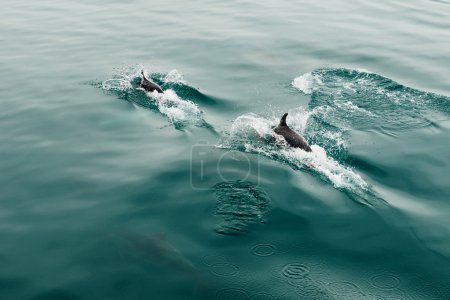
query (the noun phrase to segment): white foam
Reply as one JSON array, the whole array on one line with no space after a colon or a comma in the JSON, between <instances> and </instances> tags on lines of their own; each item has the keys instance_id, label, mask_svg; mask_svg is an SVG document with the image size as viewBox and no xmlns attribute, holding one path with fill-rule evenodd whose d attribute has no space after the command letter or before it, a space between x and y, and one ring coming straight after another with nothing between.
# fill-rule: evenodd
<instances>
[{"instance_id":1,"label":"white foam","mask_svg":"<svg viewBox=\"0 0 450 300\"><path fill-rule=\"evenodd\" d=\"M357 112L368 115L372 116L376 116L374 114L369 111L365 109L361 108L350 101L335 101L336 106L342 109L346 110L350 112L353 111L353 112Z\"/></svg>"},{"instance_id":2,"label":"white foam","mask_svg":"<svg viewBox=\"0 0 450 300\"><path fill-rule=\"evenodd\" d=\"M304 93L307 94L311 94L313 90L314 86L315 83L320 79L315 76L311 73L306 73L294 79L292 83L292 86L300 90Z\"/></svg>"},{"instance_id":3,"label":"white foam","mask_svg":"<svg viewBox=\"0 0 450 300\"><path fill-rule=\"evenodd\" d=\"M146 93L150 98L154 99L157 105L159 111L163 114L167 116L172 123L186 123L196 125L201 125L203 122L202 113L198 106L190 100L186 100L179 98L177 94L173 90L169 89L162 94L155 91Z\"/></svg>"},{"instance_id":4,"label":"white foam","mask_svg":"<svg viewBox=\"0 0 450 300\"><path fill-rule=\"evenodd\" d=\"M202 112L196 104L190 100L182 99L171 89L167 89L162 94L155 91L153 92L146 92L146 95L152 100L154 100L160 112L168 117L170 121L175 124L184 124L201 125L205 123L202 117ZM131 91L133 88L132 82L141 76L140 72L141 68L137 69L123 69L121 74L117 75L112 79L102 82L102 89L109 91ZM182 74L176 70L173 70L166 74L163 80L166 83L180 83L185 84Z\"/></svg>"},{"instance_id":5,"label":"white foam","mask_svg":"<svg viewBox=\"0 0 450 300\"><path fill-rule=\"evenodd\" d=\"M311 115L311 112L307 111L305 108L301 107L295 109L289 110L288 115L287 121L289 126L290 127L294 130L300 133L304 133L305 131L308 120Z\"/></svg>"},{"instance_id":6,"label":"white foam","mask_svg":"<svg viewBox=\"0 0 450 300\"><path fill-rule=\"evenodd\" d=\"M356 68L355 70L362 73L372 74L374 73L364 68Z\"/></svg>"},{"instance_id":7,"label":"white foam","mask_svg":"<svg viewBox=\"0 0 450 300\"><path fill-rule=\"evenodd\" d=\"M336 188L343 188L351 190L356 189L367 189L367 183L357 174L349 168L341 165L332 158L328 156L323 148L317 145L311 145L312 152L306 152L297 148L291 148L281 149L280 152L283 156L287 158L289 162L294 164L299 167L306 165L317 171L329 179Z\"/></svg>"},{"instance_id":8,"label":"white foam","mask_svg":"<svg viewBox=\"0 0 450 300\"><path fill-rule=\"evenodd\" d=\"M171 70L163 79L165 83L179 83L186 84L186 80L185 82L184 77L178 70L174 69L175 70Z\"/></svg>"},{"instance_id":9,"label":"white foam","mask_svg":"<svg viewBox=\"0 0 450 300\"><path fill-rule=\"evenodd\" d=\"M237 135L246 134L252 135L256 134L256 136L263 137L272 136L273 130L272 132L271 126L275 125L277 121L271 122L264 118L260 117L255 114L249 114L243 115L238 117L233 123L229 132L233 135Z\"/></svg>"},{"instance_id":10,"label":"white foam","mask_svg":"<svg viewBox=\"0 0 450 300\"><path fill-rule=\"evenodd\" d=\"M131 89L132 89L132 86L129 80L125 78L118 78L116 79L110 79L103 82L102 83L102 89L109 91L113 90L124 91Z\"/></svg>"},{"instance_id":11,"label":"white foam","mask_svg":"<svg viewBox=\"0 0 450 300\"><path fill-rule=\"evenodd\" d=\"M252 114L247 114L238 117L232 124L228 135L221 140L217 147L233 149L243 149L247 152L255 152L276 159L280 159L297 168L310 168L325 177L336 187L351 190L363 190L367 188L367 183L357 174L351 169L340 164L332 158L328 156L323 148L317 145L311 145L312 152L307 152L297 148L287 147L283 138L273 132L272 127L278 123L278 119L268 119ZM290 114L290 123L301 124L299 127L305 129L307 118L310 114L303 109L299 109ZM274 137L276 141L274 144L270 137ZM267 142L263 144L259 143L261 140Z\"/></svg>"}]
</instances>

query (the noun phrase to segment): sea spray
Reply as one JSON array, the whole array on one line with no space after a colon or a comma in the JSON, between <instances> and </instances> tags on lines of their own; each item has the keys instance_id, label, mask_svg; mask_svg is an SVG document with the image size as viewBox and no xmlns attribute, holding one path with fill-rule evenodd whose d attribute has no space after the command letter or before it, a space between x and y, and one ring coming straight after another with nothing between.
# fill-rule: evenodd
<instances>
[{"instance_id":1,"label":"sea spray","mask_svg":"<svg viewBox=\"0 0 450 300\"><path fill-rule=\"evenodd\" d=\"M115 93L124 99L143 106L150 107L155 107L162 114L168 117L169 121L177 128L181 128L190 125L210 128L212 127L203 120L203 114L197 104L190 100L178 96L174 89L170 88L174 85L186 86L189 90L193 89L189 85L184 79L182 74L175 69L167 73L153 73L149 74L150 78L162 86L164 93L160 94L153 92L147 92L143 91L147 97L144 100L139 98L136 94L139 89L140 76L140 69L121 69L120 73L115 75L110 79L106 80L101 83L101 87L104 91Z\"/></svg>"}]
</instances>

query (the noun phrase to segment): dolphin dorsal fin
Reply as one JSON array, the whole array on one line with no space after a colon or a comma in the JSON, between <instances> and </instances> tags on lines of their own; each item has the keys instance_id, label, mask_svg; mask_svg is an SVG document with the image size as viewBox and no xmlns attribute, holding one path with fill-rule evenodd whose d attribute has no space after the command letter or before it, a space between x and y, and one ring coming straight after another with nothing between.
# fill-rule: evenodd
<instances>
[{"instance_id":1,"label":"dolphin dorsal fin","mask_svg":"<svg viewBox=\"0 0 450 300\"><path fill-rule=\"evenodd\" d=\"M285 113L282 117L279 124L281 126L287 126L286 119L286 118L288 114L289 113Z\"/></svg>"},{"instance_id":2,"label":"dolphin dorsal fin","mask_svg":"<svg viewBox=\"0 0 450 300\"><path fill-rule=\"evenodd\" d=\"M143 80L147 80L146 76L145 78L144 70L141 70L141 75L142 73Z\"/></svg>"}]
</instances>

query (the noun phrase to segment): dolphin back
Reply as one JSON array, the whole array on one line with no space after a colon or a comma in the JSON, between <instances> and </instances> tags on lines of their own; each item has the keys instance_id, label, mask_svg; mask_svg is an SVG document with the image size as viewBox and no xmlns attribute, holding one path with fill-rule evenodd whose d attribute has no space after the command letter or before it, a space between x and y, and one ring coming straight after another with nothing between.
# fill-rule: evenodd
<instances>
[{"instance_id":1,"label":"dolphin back","mask_svg":"<svg viewBox=\"0 0 450 300\"><path fill-rule=\"evenodd\" d=\"M282 136L283 136L286 141L291 147L304 149L304 151L311 152L312 150L307 142L302 136L298 134L294 131L287 125L286 120L288 113L285 113L282 117L279 124L274 130L274 132Z\"/></svg>"},{"instance_id":2,"label":"dolphin back","mask_svg":"<svg viewBox=\"0 0 450 300\"><path fill-rule=\"evenodd\" d=\"M146 78L146 77L143 70L141 70L142 79L140 85L140 87L144 89L145 91L150 92L156 91L159 93L163 93L163 91L160 86Z\"/></svg>"}]
</instances>

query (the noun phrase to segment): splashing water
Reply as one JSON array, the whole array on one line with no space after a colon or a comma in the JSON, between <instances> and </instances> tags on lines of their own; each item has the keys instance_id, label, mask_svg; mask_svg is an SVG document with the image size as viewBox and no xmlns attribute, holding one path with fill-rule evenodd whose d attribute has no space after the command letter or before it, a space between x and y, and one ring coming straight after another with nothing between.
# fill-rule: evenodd
<instances>
[{"instance_id":1,"label":"splashing water","mask_svg":"<svg viewBox=\"0 0 450 300\"><path fill-rule=\"evenodd\" d=\"M202 113L196 104L189 100L184 100L178 97L174 91L169 89L164 91L164 94L161 94L155 91L150 93L148 91L146 94L155 101L158 108L161 113L165 115L169 118L170 122L176 125L201 125L205 123L202 117Z\"/></svg>"},{"instance_id":2,"label":"splashing water","mask_svg":"<svg viewBox=\"0 0 450 300\"><path fill-rule=\"evenodd\" d=\"M204 126L208 127L202 116L202 112L196 104L190 100L180 98L172 88L164 89L164 93L160 94L156 92L144 92L147 96L146 102L151 102L159 112L167 116L170 122L177 128L189 125L200 126ZM140 70L124 69L120 74L116 75L111 78L101 83L101 88L106 91L116 93L126 100L145 106L149 106L149 103L142 103L135 94L137 89L142 90L138 88L140 80ZM152 73L149 77L164 88L165 84L169 85L175 84L189 87L187 83L183 78L183 75L176 70L173 70L166 74L158 73Z\"/></svg>"},{"instance_id":3,"label":"splashing water","mask_svg":"<svg viewBox=\"0 0 450 300\"><path fill-rule=\"evenodd\" d=\"M332 69L325 68L301 75L293 80L292 86L304 93L312 96L308 107L312 110L320 110L319 117L323 123L338 127L343 130L352 129L363 130L379 128L384 132L392 134L401 130L406 130L433 125L429 117L434 113L450 113L449 106L450 98L436 94L418 90L404 86L386 77L363 70L354 70L342 68Z\"/></svg>"},{"instance_id":4,"label":"splashing water","mask_svg":"<svg viewBox=\"0 0 450 300\"><path fill-rule=\"evenodd\" d=\"M103 82L102 83L102 89L107 91L118 90L122 91L131 90L133 87L129 80L125 79L117 78L113 79L110 79Z\"/></svg>"},{"instance_id":5,"label":"splashing water","mask_svg":"<svg viewBox=\"0 0 450 300\"><path fill-rule=\"evenodd\" d=\"M177 83L185 85L189 85L188 84L184 79L184 76L178 70L174 69L175 70L172 70L165 75L163 79L164 83Z\"/></svg>"},{"instance_id":6,"label":"splashing water","mask_svg":"<svg viewBox=\"0 0 450 300\"><path fill-rule=\"evenodd\" d=\"M272 128L277 125L278 119L268 119L252 114L247 114L238 117L233 123L229 132L222 139L216 147L230 149L237 149L242 151L259 153L271 158L287 163L296 169L310 169L317 172L321 177L330 182L337 188L355 191L364 192L368 187L367 183L357 174L351 169L340 164L332 158L327 155L324 149L318 145L311 145L313 152L307 152L300 149L287 147L284 138L274 133ZM301 133L305 130L308 119L312 114L301 108L289 113L290 119L290 126L295 130Z\"/></svg>"}]
</instances>

